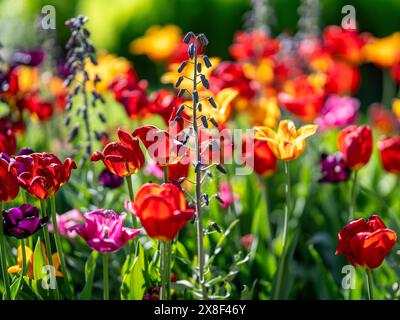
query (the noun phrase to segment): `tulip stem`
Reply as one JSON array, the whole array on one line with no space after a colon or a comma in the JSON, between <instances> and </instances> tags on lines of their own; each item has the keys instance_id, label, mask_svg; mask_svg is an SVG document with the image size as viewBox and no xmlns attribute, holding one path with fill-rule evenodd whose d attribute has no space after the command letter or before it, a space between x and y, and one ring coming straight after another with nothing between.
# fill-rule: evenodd
<instances>
[{"instance_id":1,"label":"tulip stem","mask_svg":"<svg viewBox=\"0 0 400 320\"><path fill-rule=\"evenodd\" d=\"M373 294L373 281L372 270L368 268L367 267L366 272L367 288L368 294L368 298L369 300L373 300L374 299Z\"/></svg>"},{"instance_id":2,"label":"tulip stem","mask_svg":"<svg viewBox=\"0 0 400 320\"><path fill-rule=\"evenodd\" d=\"M27 267L26 255L25 240L21 238L20 243L22 254L22 258L23 262L22 263L22 273L21 271L22 278L26 273L26 265Z\"/></svg>"},{"instance_id":3,"label":"tulip stem","mask_svg":"<svg viewBox=\"0 0 400 320\"><path fill-rule=\"evenodd\" d=\"M4 285L5 289L5 293L4 298L5 300L10 299L11 299L10 282L7 271L6 249L5 239L3 225L3 216L4 204L5 203L1 202L0 213L0 239L1 261L1 266Z\"/></svg>"},{"instance_id":4,"label":"tulip stem","mask_svg":"<svg viewBox=\"0 0 400 320\"><path fill-rule=\"evenodd\" d=\"M46 253L48 261L48 265L53 268L54 268L52 258L52 254L51 243L48 228L48 224L47 222L43 228L43 237L44 235ZM47 217L46 208L46 204L45 200L40 200L41 210L41 218L43 218ZM58 286L57 284L55 297L59 296L58 295Z\"/></svg>"},{"instance_id":5,"label":"tulip stem","mask_svg":"<svg viewBox=\"0 0 400 320\"><path fill-rule=\"evenodd\" d=\"M170 294L171 272L171 257L172 241L160 241L161 253L161 300L169 300L170 298Z\"/></svg>"},{"instance_id":6,"label":"tulip stem","mask_svg":"<svg viewBox=\"0 0 400 320\"><path fill-rule=\"evenodd\" d=\"M51 214L54 231L54 236L56 244L56 249L58 253L61 267L64 278L65 284L67 288L67 294L70 299L73 299L73 291L71 285L69 272L66 266L64 253L59 233L57 220L56 213L56 206L55 197L54 195L50 197L51 210Z\"/></svg>"},{"instance_id":7,"label":"tulip stem","mask_svg":"<svg viewBox=\"0 0 400 320\"><path fill-rule=\"evenodd\" d=\"M109 274L108 269L109 255L108 253L104 253L103 256L103 294L104 300L109 300Z\"/></svg>"},{"instance_id":8,"label":"tulip stem","mask_svg":"<svg viewBox=\"0 0 400 320\"><path fill-rule=\"evenodd\" d=\"M387 108L390 108L391 103L391 99L394 98L396 89L395 84L393 80L389 70L387 69L382 69L383 75L383 79L382 84L383 82L382 93L382 101L383 105Z\"/></svg>"},{"instance_id":9,"label":"tulip stem","mask_svg":"<svg viewBox=\"0 0 400 320\"><path fill-rule=\"evenodd\" d=\"M349 212L349 222L350 222L354 219L354 215L356 208L356 200L357 182L358 171L357 169L354 173L352 185L351 196Z\"/></svg>"},{"instance_id":10,"label":"tulip stem","mask_svg":"<svg viewBox=\"0 0 400 320\"><path fill-rule=\"evenodd\" d=\"M287 249L288 227L289 215L291 208L291 201L290 178L289 162L284 160L284 167L286 180L285 185L285 190L286 200L284 216L283 230L282 241L282 251L277 272L276 284L275 289L273 295L273 299L280 299L281 295L283 276L285 266L285 262L287 254Z\"/></svg>"},{"instance_id":11,"label":"tulip stem","mask_svg":"<svg viewBox=\"0 0 400 320\"><path fill-rule=\"evenodd\" d=\"M130 175L126 176L126 180L128 188L129 196L130 199L133 203L134 199L134 195L132 183L132 177L133 176ZM134 214L131 214L132 224L133 228L137 228Z\"/></svg>"}]
</instances>

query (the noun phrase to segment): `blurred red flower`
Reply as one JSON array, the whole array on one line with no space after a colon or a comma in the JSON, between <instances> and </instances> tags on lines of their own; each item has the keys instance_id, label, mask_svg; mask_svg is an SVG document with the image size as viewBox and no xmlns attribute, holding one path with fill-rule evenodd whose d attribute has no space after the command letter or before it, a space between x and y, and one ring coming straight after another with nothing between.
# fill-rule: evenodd
<instances>
[{"instance_id":1,"label":"blurred red flower","mask_svg":"<svg viewBox=\"0 0 400 320\"><path fill-rule=\"evenodd\" d=\"M395 232L387 228L381 219L377 215L373 215L367 220L362 218L351 222L344 227L338 234L338 246L336 254L345 254L349 262L355 266L357 266L372 269L379 267L382 263L385 257L397 241L397 236Z\"/></svg>"},{"instance_id":2,"label":"blurred red flower","mask_svg":"<svg viewBox=\"0 0 400 320\"><path fill-rule=\"evenodd\" d=\"M44 101L40 98L38 94L25 94L22 98L22 99L17 102L18 105L21 110L26 109L35 117L36 117L40 120L46 120L50 119L53 114L54 109L52 103Z\"/></svg>"},{"instance_id":3,"label":"blurred red flower","mask_svg":"<svg viewBox=\"0 0 400 320\"><path fill-rule=\"evenodd\" d=\"M120 128L118 131L119 142L111 142L106 145L102 153L100 152L94 152L91 157L91 161L102 161L109 171L119 176L128 176L134 174L143 167L145 160L144 155L140 147L139 140L133 137L127 132Z\"/></svg>"},{"instance_id":4,"label":"blurred red flower","mask_svg":"<svg viewBox=\"0 0 400 320\"><path fill-rule=\"evenodd\" d=\"M345 161L347 165L351 170L355 170L359 169L368 163L371 156L373 144L372 133L370 128L366 126L361 126L351 125L342 130L339 134L337 139L339 151L343 154Z\"/></svg>"},{"instance_id":5,"label":"blurred red flower","mask_svg":"<svg viewBox=\"0 0 400 320\"><path fill-rule=\"evenodd\" d=\"M360 35L357 30L345 29L339 26L332 25L325 28L323 35L324 44L326 48L331 54L347 61L354 64L359 64L363 59L363 54L362 50L367 40L365 35Z\"/></svg>"},{"instance_id":6,"label":"blurred red flower","mask_svg":"<svg viewBox=\"0 0 400 320\"><path fill-rule=\"evenodd\" d=\"M171 183L165 183L160 185L152 183L147 183L141 187L135 197L134 204L130 201L126 201L126 207L140 219L142 225L150 237L163 241L168 241L172 240L188 221L192 219L195 214L194 209L189 208L183 192L178 187Z\"/></svg>"},{"instance_id":7,"label":"blurred red flower","mask_svg":"<svg viewBox=\"0 0 400 320\"><path fill-rule=\"evenodd\" d=\"M271 150L266 141L259 140L252 137L247 137L243 139L242 148L243 159L246 165L252 168L258 175L266 177L273 175L276 169L277 165L277 159ZM254 145L254 153L250 150L248 150L248 145L249 147L253 141Z\"/></svg>"},{"instance_id":8,"label":"blurred red flower","mask_svg":"<svg viewBox=\"0 0 400 320\"><path fill-rule=\"evenodd\" d=\"M176 94L166 89L161 89L152 93L149 97L148 111L153 114L159 114L162 118L167 126L174 111L174 108L178 108L184 101L184 100L177 97Z\"/></svg>"},{"instance_id":9,"label":"blurred red flower","mask_svg":"<svg viewBox=\"0 0 400 320\"><path fill-rule=\"evenodd\" d=\"M308 122L315 119L323 105L325 94L324 90L313 85L307 76L301 76L293 80L286 82L284 90L278 94L278 103L300 119Z\"/></svg>"},{"instance_id":10,"label":"blurred red flower","mask_svg":"<svg viewBox=\"0 0 400 320\"><path fill-rule=\"evenodd\" d=\"M326 75L327 77L326 89L328 93L341 94L339 95L354 94L358 90L360 83L360 74L358 68L351 65L345 62L332 60L329 64Z\"/></svg>"},{"instance_id":11,"label":"blurred red flower","mask_svg":"<svg viewBox=\"0 0 400 320\"><path fill-rule=\"evenodd\" d=\"M10 156L15 153L16 149L16 139L14 131L12 122L7 118L0 118L0 152L3 152Z\"/></svg>"},{"instance_id":12,"label":"blurred red flower","mask_svg":"<svg viewBox=\"0 0 400 320\"><path fill-rule=\"evenodd\" d=\"M400 136L396 136L392 137L383 137L378 143L378 150L379 148L382 164L386 171L400 175Z\"/></svg>"},{"instance_id":13,"label":"blurred red flower","mask_svg":"<svg viewBox=\"0 0 400 320\"><path fill-rule=\"evenodd\" d=\"M58 157L53 154L45 152L46 153L33 153L29 155L16 156L10 163L10 169L13 174L17 176L20 186L27 190L31 195L39 199L43 200L55 194L61 186L65 184L69 180L72 169L77 169L75 162L71 158L67 158L63 164Z\"/></svg>"},{"instance_id":14,"label":"blurred red flower","mask_svg":"<svg viewBox=\"0 0 400 320\"><path fill-rule=\"evenodd\" d=\"M242 31L235 34L234 38L234 42L229 49L230 53L235 60L240 60L259 59L269 57L277 53L280 48L280 44L279 40L275 39L269 37L267 33L261 30L256 30L249 32L244 32Z\"/></svg>"},{"instance_id":15,"label":"blurred red flower","mask_svg":"<svg viewBox=\"0 0 400 320\"><path fill-rule=\"evenodd\" d=\"M13 173L9 171L9 162L0 155L0 202L6 202L11 200L15 198L18 194L19 188L19 184L17 179ZM1 220L0 223L2 223Z\"/></svg>"}]
</instances>

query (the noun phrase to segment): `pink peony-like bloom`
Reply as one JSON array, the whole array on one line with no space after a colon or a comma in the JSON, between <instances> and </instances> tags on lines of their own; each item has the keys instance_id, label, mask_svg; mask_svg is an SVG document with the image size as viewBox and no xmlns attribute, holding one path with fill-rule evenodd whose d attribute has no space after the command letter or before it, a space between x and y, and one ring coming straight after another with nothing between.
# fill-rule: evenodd
<instances>
[{"instance_id":1,"label":"pink peony-like bloom","mask_svg":"<svg viewBox=\"0 0 400 320\"><path fill-rule=\"evenodd\" d=\"M318 126L319 131L323 131L332 128L336 128L340 127L347 126L355 122L360 104L359 100L355 98L347 96L330 95L327 99L323 107L320 112L320 115L316 118L315 122Z\"/></svg>"},{"instance_id":2,"label":"pink peony-like bloom","mask_svg":"<svg viewBox=\"0 0 400 320\"><path fill-rule=\"evenodd\" d=\"M60 236L66 237L72 239L76 237L77 235L76 231L71 229L71 228L84 221L83 217L79 210L75 209L72 210L67 212L63 214L57 214L56 217L57 221L58 229ZM53 224L49 224L48 228L50 232L54 232L54 228Z\"/></svg>"},{"instance_id":3,"label":"pink peony-like bloom","mask_svg":"<svg viewBox=\"0 0 400 320\"><path fill-rule=\"evenodd\" d=\"M73 230L86 241L91 248L102 253L111 252L115 252L121 249L128 241L132 239L140 233L140 229L125 228L123 225L126 215L127 214L122 212L120 216L111 210L98 209L87 213L84 215L85 219L85 223L81 225L77 225L71 228Z\"/></svg>"},{"instance_id":4,"label":"pink peony-like bloom","mask_svg":"<svg viewBox=\"0 0 400 320\"><path fill-rule=\"evenodd\" d=\"M222 208L227 208L233 203L237 201L238 201L238 196L232 192L230 185L226 182L222 182L220 185L218 194L221 200L222 200L220 204Z\"/></svg>"}]
</instances>

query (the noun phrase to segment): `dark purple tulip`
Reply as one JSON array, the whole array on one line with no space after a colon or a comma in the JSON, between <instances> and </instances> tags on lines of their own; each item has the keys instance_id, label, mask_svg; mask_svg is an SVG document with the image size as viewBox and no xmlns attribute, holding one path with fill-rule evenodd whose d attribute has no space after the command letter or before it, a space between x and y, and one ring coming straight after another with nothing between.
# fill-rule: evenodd
<instances>
[{"instance_id":1,"label":"dark purple tulip","mask_svg":"<svg viewBox=\"0 0 400 320\"><path fill-rule=\"evenodd\" d=\"M123 184L124 180L124 178L114 174L110 171L108 169L104 169L100 174L99 176L99 180L100 184L111 189L114 189L119 187Z\"/></svg>"},{"instance_id":2,"label":"dark purple tulip","mask_svg":"<svg viewBox=\"0 0 400 320\"><path fill-rule=\"evenodd\" d=\"M321 156L321 170L322 176L319 180L319 182L324 183L336 183L345 181L349 179L351 171L347 166L343 158L343 155L339 152L334 154L330 155L323 153Z\"/></svg>"},{"instance_id":3,"label":"dark purple tulip","mask_svg":"<svg viewBox=\"0 0 400 320\"><path fill-rule=\"evenodd\" d=\"M45 52L42 50L38 49L34 49L32 50L27 51L23 50L20 50L14 53L11 59L11 64L12 66L23 65L33 66L34 67L39 65L44 61L45 57Z\"/></svg>"},{"instance_id":4,"label":"dark purple tulip","mask_svg":"<svg viewBox=\"0 0 400 320\"><path fill-rule=\"evenodd\" d=\"M35 152L30 148L26 147L23 148L18 151L17 156L25 155L29 155Z\"/></svg>"},{"instance_id":5,"label":"dark purple tulip","mask_svg":"<svg viewBox=\"0 0 400 320\"><path fill-rule=\"evenodd\" d=\"M13 236L19 239L23 239L29 237L43 227L48 221L47 217L40 219L39 216L39 209L36 207L28 204L24 204L19 207L11 209L3 212L3 219L4 231L5 235L9 236Z\"/></svg>"}]
</instances>

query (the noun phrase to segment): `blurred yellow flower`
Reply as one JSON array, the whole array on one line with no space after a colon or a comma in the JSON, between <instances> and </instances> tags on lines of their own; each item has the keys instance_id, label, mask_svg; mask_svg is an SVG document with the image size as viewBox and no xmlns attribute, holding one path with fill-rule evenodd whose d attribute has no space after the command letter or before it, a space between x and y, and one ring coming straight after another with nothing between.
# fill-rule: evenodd
<instances>
[{"instance_id":1,"label":"blurred yellow flower","mask_svg":"<svg viewBox=\"0 0 400 320\"><path fill-rule=\"evenodd\" d=\"M175 51L179 44L182 40L182 31L178 26L174 25L167 25L163 27L159 26L153 26L148 29L145 33L145 35L132 41L130 44L130 52L134 54L139 55L143 54L148 56L151 60L155 61L159 61L168 60L172 55Z\"/></svg>"},{"instance_id":2,"label":"blurred yellow flower","mask_svg":"<svg viewBox=\"0 0 400 320\"><path fill-rule=\"evenodd\" d=\"M227 88L220 91L216 94L214 94L210 91L206 90L201 92L200 99L206 98L200 102L202 105L202 109L200 115L206 116L208 118L213 118L217 121L219 125L224 124L228 119L231 113L232 107L232 102L236 97L238 95L238 91L230 88ZM209 103L208 97L212 97L217 105L217 109L214 109L210 102ZM187 105L190 105L190 102L186 102ZM187 110L188 113L191 110Z\"/></svg>"},{"instance_id":3,"label":"blurred yellow flower","mask_svg":"<svg viewBox=\"0 0 400 320\"><path fill-rule=\"evenodd\" d=\"M296 130L295 124L289 120L282 120L279 124L277 132L268 127L255 127L255 139L266 141L274 154L278 159L285 160L292 160L297 158L304 151L306 138L315 134L317 127L316 125L305 125Z\"/></svg>"},{"instance_id":4,"label":"blurred yellow flower","mask_svg":"<svg viewBox=\"0 0 400 320\"><path fill-rule=\"evenodd\" d=\"M243 71L245 75L247 78L259 81L262 84L267 84L271 82L274 78L273 61L269 59L262 59L259 63L255 65L251 63L244 63L243 66Z\"/></svg>"},{"instance_id":5,"label":"blurred yellow flower","mask_svg":"<svg viewBox=\"0 0 400 320\"><path fill-rule=\"evenodd\" d=\"M27 265L27 272L26 276L32 279L34 279L33 265L33 252L29 247L25 246L26 259ZM23 268L23 263L22 248L20 245L18 248L17 265L12 266L7 269L9 270L7 270L9 274L17 274L21 272ZM59 271L60 263L60 259L58 253L54 253L52 256L52 262L54 267L56 271L56 276L59 277L63 277L63 274ZM45 250L44 246L42 246L42 250L46 263L48 263L48 259Z\"/></svg>"},{"instance_id":6,"label":"blurred yellow flower","mask_svg":"<svg viewBox=\"0 0 400 320\"><path fill-rule=\"evenodd\" d=\"M246 109L249 113L251 121L253 125L260 126L264 126L272 128L275 128L279 120L281 115L279 107L277 101L277 97L272 97L262 96L253 103L252 103L251 107Z\"/></svg>"},{"instance_id":7,"label":"blurred yellow flower","mask_svg":"<svg viewBox=\"0 0 400 320\"><path fill-rule=\"evenodd\" d=\"M161 83L166 84L172 84L174 85L180 76L186 77L182 81L179 87L180 89L184 89L193 90L193 81L189 79L193 78L194 70L194 65L189 62L181 73L177 71L180 65L179 63L174 63L169 65L168 69L170 70L162 75L161 79ZM209 76L213 70L219 63L221 59L214 57L209 59L212 65L210 68L203 68L202 73L207 79ZM198 83L198 91L204 89L202 83ZM198 61L204 66L203 58L198 56Z\"/></svg>"},{"instance_id":8,"label":"blurred yellow flower","mask_svg":"<svg viewBox=\"0 0 400 320\"><path fill-rule=\"evenodd\" d=\"M398 98L393 100L393 104L392 105L393 111L398 119L400 120L400 98L399 100Z\"/></svg>"},{"instance_id":9,"label":"blurred yellow flower","mask_svg":"<svg viewBox=\"0 0 400 320\"><path fill-rule=\"evenodd\" d=\"M389 36L380 39L376 38L371 41L364 46L363 52L366 60L380 66L384 68L388 68L392 66L399 61L400 57L400 32L396 32Z\"/></svg>"},{"instance_id":10,"label":"blurred yellow flower","mask_svg":"<svg viewBox=\"0 0 400 320\"><path fill-rule=\"evenodd\" d=\"M22 65L17 67L18 83L18 91L22 93L33 92L37 90L38 90L40 81L39 69L35 67L25 66Z\"/></svg>"},{"instance_id":11,"label":"blurred yellow flower","mask_svg":"<svg viewBox=\"0 0 400 320\"><path fill-rule=\"evenodd\" d=\"M130 62L126 59L112 54L100 53L97 58L98 65L93 65L89 59L86 62L85 69L87 70L90 80L88 84L88 88L91 89L94 87L93 81L96 75L96 74L100 77L101 81L96 84L96 90L101 93L107 91L110 85L118 76L126 73L132 67Z\"/></svg>"}]
</instances>

